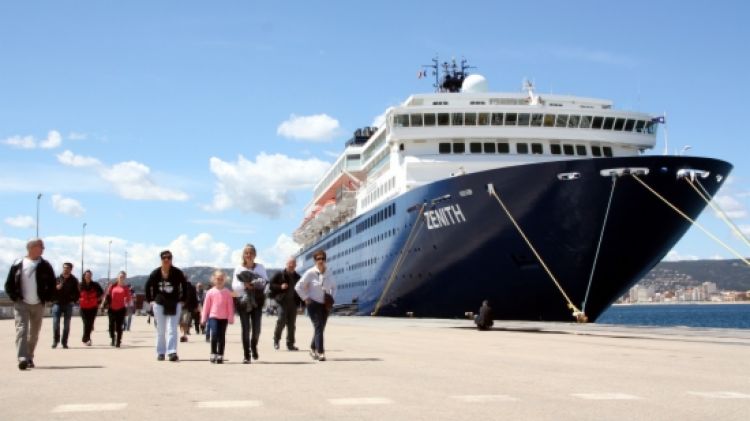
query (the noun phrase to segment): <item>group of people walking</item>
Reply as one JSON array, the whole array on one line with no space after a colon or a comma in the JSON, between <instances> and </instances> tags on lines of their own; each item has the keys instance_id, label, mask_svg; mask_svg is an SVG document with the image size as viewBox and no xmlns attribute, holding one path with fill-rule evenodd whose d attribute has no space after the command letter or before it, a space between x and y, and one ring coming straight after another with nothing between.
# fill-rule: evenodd
<instances>
[{"instance_id":1,"label":"group of people walking","mask_svg":"<svg viewBox=\"0 0 750 421\"><path fill-rule=\"evenodd\" d=\"M210 362L220 364L224 361L227 325L233 323L235 314L240 318L244 364L259 359L258 346L263 308L267 296L277 304L278 318L273 335L274 349L279 349L283 330L287 329L286 348L290 351L298 351L295 344L296 318L298 310L303 303L315 329L310 348L310 356L317 361L326 361L323 336L332 301L336 293L336 285L326 268L326 253L321 249L312 254L316 264L300 276L296 271L296 259L290 256L284 269L269 279L265 267L255 261L257 250L249 243L243 250L241 264L234 270L230 284L222 270L215 270L211 277L211 288L206 292L191 285L181 270L172 264L173 254L167 249L160 253L161 265L152 271L145 284L145 300L155 317L157 361L178 361L178 324L183 328L183 338L190 325L191 315L201 315L197 319L210 344ZM43 258L44 242L37 237L26 242L27 255L11 266L5 285L5 291L13 302L16 332L16 350L19 370L34 368L34 356L46 303L52 303L53 333L52 348L67 348L74 305L78 303L83 324L82 344L92 346L91 334L98 311L105 306L108 310L111 345L120 348L124 329L129 326L128 311L134 309L134 295L126 283L127 275L124 271L118 272L117 281L104 290L93 278L91 271L86 269L80 282L72 273L73 263L64 262L61 276L56 277L50 263ZM59 327L62 319L62 334Z\"/></svg>"}]
</instances>

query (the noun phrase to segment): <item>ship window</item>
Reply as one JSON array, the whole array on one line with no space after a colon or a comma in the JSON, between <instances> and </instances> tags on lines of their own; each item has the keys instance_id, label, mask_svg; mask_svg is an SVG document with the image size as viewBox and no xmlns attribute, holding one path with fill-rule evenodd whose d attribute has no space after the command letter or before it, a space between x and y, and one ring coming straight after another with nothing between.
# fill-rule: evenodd
<instances>
[{"instance_id":1,"label":"ship window","mask_svg":"<svg viewBox=\"0 0 750 421\"><path fill-rule=\"evenodd\" d=\"M395 127L409 127L409 116L405 114L397 114L394 119L394 123Z\"/></svg>"},{"instance_id":2,"label":"ship window","mask_svg":"<svg viewBox=\"0 0 750 421\"><path fill-rule=\"evenodd\" d=\"M593 118L592 127L594 129L601 129L603 124L603 117L596 116Z\"/></svg>"},{"instance_id":3,"label":"ship window","mask_svg":"<svg viewBox=\"0 0 750 421\"><path fill-rule=\"evenodd\" d=\"M473 153L482 153L482 144L477 142L473 142L471 143L470 144L470 152Z\"/></svg>"},{"instance_id":4,"label":"ship window","mask_svg":"<svg viewBox=\"0 0 750 421\"><path fill-rule=\"evenodd\" d=\"M483 144L485 153L493 153L493 155L496 151L496 147L495 143L488 142Z\"/></svg>"},{"instance_id":5,"label":"ship window","mask_svg":"<svg viewBox=\"0 0 750 421\"><path fill-rule=\"evenodd\" d=\"M577 145L575 146L576 150L576 154L578 155L585 156L587 155L587 153L585 145Z\"/></svg>"},{"instance_id":6,"label":"ship window","mask_svg":"<svg viewBox=\"0 0 750 421\"><path fill-rule=\"evenodd\" d=\"M492 125L502 125L503 123L503 113L492 113L492 117L491 122Z\"/></svg>"},{"instance_id":7,"label":"ship window","mask_svg":"<svg viewBox=\"0 0 750 421\"><path fill-rule=\"evenodd\" d=\"M528 144L526 143L517 143L516 145L517 153L520 154L528 154L529 150L528 149Z\"/></svg>"},{"instance_id":8,"label":"ship window","mask_svg":"<svg viewBox=\"0 0 750 421\"><path fill-rule=\"evenodd\" d=\"M585 129L591 128L592 117L590 116L581 116L580 124L580 128Z\"/></svg>"},{"instance_id":9,"label":"ship window","mask_svg":"<svg viewBox=\"0 0 750 421\"><path fill-rule=\"evenodd\" d=\"M603 150L604 156L608 157L612 157L613 156L612 149L611 147L606 146L602 148L604 149Z\"/></svg>"},{"instance_id":10,"label":"ship window","mask_svg":"<svg viewBox=\"0 0 750 421\"><path fill-rule=\"evenodd\" d=\"M543 116L545 115L536 113L531 115L531 126L534 127L541 127L543 122Z\"/></svg>"},{"instance_id":11,"label":"ship window","mask_svg":"<svg viewBox=\"0 0 750 421\"><path fill-rule=\"evenodd\" d=\"M580 116L576 115L570 115L568 122L568 128L578 128L580 119Z\"/></svg>"},{"instance_id":12,"label":"ship window","mask_svg":"<svg viewBox=\"0 0 750 421\"><path fill-rule=\"evenodd\" d=\"M437 121L439 126L448 126L450 123L450 114L448 113L438 113L437 116Z\"/></svg>"},{"instance_id":13,"label":"ship window","mask_svg":"<svg viewBox=\"0 0 750 421\"><path fill-rule=\"evenodd\" d=\"M439 143L439 153L442 154L447 154L451 152L451 144L449 143Z\"/></svg>"},{"instance_id":14,"label":"ship window","mask_svg":"<svg viewBox=\"0 0 750 421\"><path fill-rule=\"evenodd\" d=\"M478 116L478 125L489 125L489 113L479 113Z\"/></svg>"},{"instance_id":15,"label":"ship window","mask_svg":"<svg viewBox=\"0 0 750 421\"><path fill-rule=\"evenodd\" d=\"M614 126L614 130L621 131L623 130L625 120L622 118L617 118L615 121Z\"/></svg>"},{"instance_id":16,"label":"ship window","mask_svg":"<svg viewBox=\"0 0 750 421\"><path fill-rule=\"evenodd\" d=\"M644 132L645 122L644 120L638 120L636 123L635 128L636 132L642 133Z\"/></svg>"},{"instance_id":17,"label":"ship window","mask_svg":"<svg viewBox=\"0 0 750 421\"><path fill-rule=\"evenodd\" d=\"M531 153L534 154L543 154L543 147L541 143L532 143L531 146Z\"/></svg>"},{"instance_id":18,"label":"ship window","mask_svg":"<svg viewBox=\"0 0 750 421\"><path fill-rule=\"evenodd\" d=\"M501 154L508 154L509 152L509 144L505 142L499 142L501 143L497 143L497 152Z\"/></svg>"},{"instance_id":19,"label":"ship window","mask_svg":"<svg viewBox=\"0 0 750 421\"><path fill-rule=\"evenodd\" d=\"M603 131L604 130L611 130L614 124L614 117L606 117L602 126Z\"/></svg>"},{"instance_id":20,"label":"ship window","mask_svg":"<svg viewBox=\"0 0 750 421\"><path fill-rule=\"evenodd\" d=\"M476 117L477 117L476 113L465 113L464 119L465 121L465 125L469 126L470 125L472 126L477 124L476 121Z\"/></svg>"},{"instance_id":21,"label":"ship window","mask_svg":"<svg viewBox=\"0 0 750 421\"><path fill-rule=\"evenodd\" d=\"M511 126L515 126L516 124L517 118L517 114L515 113L506 113L505 120L505 125Z\"/></svg>"},{"instance_id":22,"label":"ship window","mask_svg":"<svg viewBox=\"0 0 750 421\"><path fill-rule=\"evenodd\" d=\"M600 157L602 154L601 147L599 146L591 146L591 151L593 156L596 157Z\"/></svg>"},{"instance_id":23,"label":"ship window","mask_svg":"<svg viewBox=\"0 0 750 421\"><path fill-rule=\"evenodd\" d=\"M423 122L422 114L412 114L410 115L411 119L411 126L414 127L420 127L423 125L422 120Z\"/></svg>"},{"instance_id":24,"label":"ship window","mask_svg":"<svg viewBox=\"0 0 750 421\"><path fill-rule=\"evenodd\" d=\"M400 143L399 145L399 149L400 151L404 151L405 147L404 148L404 143Z\"/></svg>"},{"instance_id":25,"label":"ship window","mask_svg":"<svg viewBox=\"0 0 750 421\"><path fill-rule=\"evenodd\" d=\"M552 127L554 126L555 116L554 114L545 114L544 119L544 127Z\"/></svg>"},{"instance_id":26,"label":"ship window","mask_svg":"<svg viewBox=\"0 0 750 421\"><path fill-rule=\"evenodd\" d=\"M550 146L550 150L552 154L558 155L561 154L561 145L559 144L551 144Z\"/></svg>"},{"instance_id":27,"label":"ship window","mask_svg":"<svg viewBox=\"0 0 750 421\"><path fill-rule=\"evenodd\" d=\"M563 146L563 151L565 155L574 155L574 150L573 145L566 144L564 145Z\"/></svg>"},{"instance_id":28,"label":"ship window","mask_svg":"<svg viewBox=\"0 0 750 421\"><path fill-rule=\"evenodd\" d=\"M423 115L423 120L424 126L435 126L436 121L434 113L427 113Z\"/></svg>"},{"instance_id":29,"label":"ship window","mask_svg":"<svg viewBox=\"0 0 750 421\"><path fill-rule=\"evenodd\" d=\"M459 126L463 125L464 118L463 117L463 113L452 113L452 125L455 126Z\"/></svg>"},{"instance_id":30,"label":"ship window","mask_svg":"<svg viewBox=\"0 0 750 421\"><path fill-rule=\"evenodd\" d=\"M465 144L462 142L456 142L452 144L453 146L453 153L464 153L465 151Z\"/></svg>"},{"instance_id":31,"label":"ship window","mask_svg":"<svg viewBox=\"0 0 750 421\"><path fill-rule=\"evenodd\" d=\"M556 118L556 122L555 127L566 127L568 118L568 115L564 114L558 114Z\"/></svg>"},{"instance_id":32,"label":"ship window","mask_svg":"<svg viewBox=\"0 0 750 421\"><path fill-rule=\"evenodd\" d=\"M656 132L656 126L654 122L652 121L648 121L646 124L646 132L650 134L652 134Z\"/></svg>"},{"instance_id":33,"label":"ship window","mask_svg":"<svg viewBox=\"0 0 750 421\"><path fill-rule=\"evenodd\" d=\"M624 130L628 132L632 132L634 127L635 121L634 119L628 119L625 124L625 126Z\"/></svg>"},{"instance_id":34,"label":"ship window","mask_svg":"<svg viewBox=\"0 0 750 421\"><path fill-rule=\"evenodd\" d=\"M518 116L518 126L529 126L530 116L530 114L526 113L519 113Z\"/></svg>"}]
</instances>

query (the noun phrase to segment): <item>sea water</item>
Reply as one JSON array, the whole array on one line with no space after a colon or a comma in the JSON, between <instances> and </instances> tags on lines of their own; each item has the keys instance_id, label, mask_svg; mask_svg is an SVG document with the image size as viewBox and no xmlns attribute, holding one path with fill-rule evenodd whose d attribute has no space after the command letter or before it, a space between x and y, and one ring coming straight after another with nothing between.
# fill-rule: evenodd
<instances>
[{"instance_id":1,"label":"sea water","mask_svg":"<svg viewBox=\"0 0 750 421\"><path fill-rule=\"evenodd\" d=\"M600 316L596 323L630 325L671 326L705 327L716 328L733 328L750 329L750 304L647 304L643 305L620 305L612 306Z\"/></svg>"}]
</instances>

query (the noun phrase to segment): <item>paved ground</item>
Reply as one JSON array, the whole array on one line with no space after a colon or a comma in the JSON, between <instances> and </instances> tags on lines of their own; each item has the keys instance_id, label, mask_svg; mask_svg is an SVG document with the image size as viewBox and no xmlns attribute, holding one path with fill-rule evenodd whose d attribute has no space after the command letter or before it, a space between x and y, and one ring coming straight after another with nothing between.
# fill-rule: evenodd
<instances>
[{"instance_id":1,"label":"paved ground","mask_svg":"<svg viewBox=\"0 0 750 421\"><path fill-rule=\"evenodd\" d=\"M327 331L328 362L313 362L306 352L274 351L271 338L275 318L265 318L258 362L242 366L238 324L229 327L226 365L211 365L207 360L209 348L200 336L190 336L190 342L179 344L180 363L156 362L153 344L153 330L144 317L137 317L120 350L109 347L105 318L99 318L91 349L80 344L81 320L73 319L71 349L51 349L51 319L45 319L36 357L36 369L21 372L14 363L13 320L0 320L0 347L5 363L0 364L0 394L3 398L0 420L108 419L141 420L279 419L288 420L436 420L486 420L490 419L561 420L647 419L652 420L750 420L750 331L640 328L552 323L500 322L493 332L476 332L466 321L366 318L331 318ZM298 345L304 349L312 334L308 318L298 318Z\"/></svg>"}]
</instances>

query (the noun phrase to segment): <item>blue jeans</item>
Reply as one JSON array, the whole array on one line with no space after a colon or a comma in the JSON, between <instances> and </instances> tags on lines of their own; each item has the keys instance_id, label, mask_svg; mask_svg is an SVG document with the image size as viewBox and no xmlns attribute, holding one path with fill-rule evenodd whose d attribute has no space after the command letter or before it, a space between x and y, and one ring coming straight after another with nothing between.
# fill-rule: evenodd
<instances>
[{"instance_id":1,"label":"blue jeans","mask_svg":"<svg viewBox=\"0 0 750 421\"><path fill-rule=\"evenodd\" d=\"M164 315L164 306L154 303L153 308L157 332L156 342L157 354L160 355L177 353L178 335L178 323L181 312L181 302L176 305L176 314L172 315Z\"/></svg>"},{"instance_id":2,"label":"blue jeans","mask_svg":"<svg viewBox=\"0 0 750 421\"><path fill-rule=\"evenodd\" d=\"M208 321L209 328L213 333L211 337L211 354L215 354L223 356L225 349L225 341L226 331L228 323L228 319L222 319L210 318Z\"/></svg>"},{"instance_id":3,"label":"blue jeans","mask_svg":"<svg viewBox=\"0 0 750 421\"><path fill-rule=\"evenodd\" d=\"M73 303L63 304L54 303L52 306L51 312L53 320L53 344L56 345L61 342L63 346L67 346L70 329L70 323L73 311ZM62 341L60 334L60 317L63 316L63 322Z\"/></svg>"}]
</instances>

